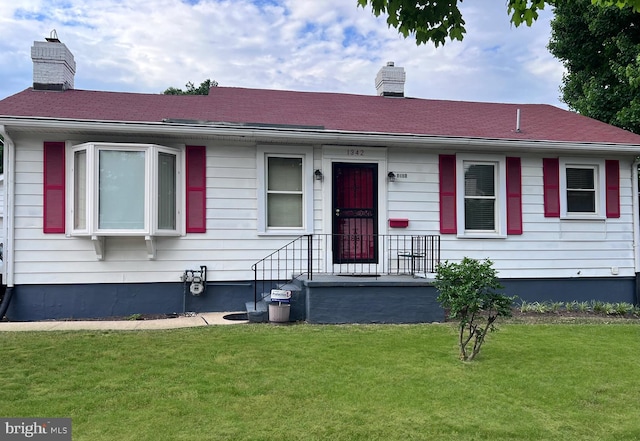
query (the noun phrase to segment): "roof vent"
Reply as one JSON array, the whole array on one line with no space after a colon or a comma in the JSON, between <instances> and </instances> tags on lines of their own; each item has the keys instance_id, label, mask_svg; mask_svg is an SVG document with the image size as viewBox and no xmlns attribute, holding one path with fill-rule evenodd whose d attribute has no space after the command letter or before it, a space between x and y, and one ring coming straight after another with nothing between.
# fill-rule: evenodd
<instances>
[{"instance_id":1,"label":"roof vent","mask_svg":"<svg viewBox=\"0 0 640 441\"><path fill-rule=\"evenodd\" d=\"M37 90L65 90L74 88L74 80L76 65L73 55L67 47L58 38L55 28L45 42L35 42L31 49L31 57L33 61L33 88Z\"/></svg>"},{"instance_id":2,"label":"roof vent","mask_svg":"<svg viewBox=\"0 0 640 441\"><path fill-rule=\"evenodd\" d=\"M395 62L388 62L387 65L382 67L379 71L376 76L375 82L377 94L378 96L399 97L404 97L404 86L406 77L405 72L403 67L395 67Z\"/></svg>"}]
</instances>

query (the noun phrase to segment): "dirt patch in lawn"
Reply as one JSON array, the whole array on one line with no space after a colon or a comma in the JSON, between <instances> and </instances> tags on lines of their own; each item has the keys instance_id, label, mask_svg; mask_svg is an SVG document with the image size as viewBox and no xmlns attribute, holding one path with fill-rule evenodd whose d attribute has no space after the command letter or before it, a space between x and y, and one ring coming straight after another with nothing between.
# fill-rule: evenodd
<instances>
[{"instance_id":1,"label":"dirt patch in lawn","mask_svg":"<svg viewBox=\"0 0 640 441\"><path fill-rule=\"evenodd\" d=\"M174 313L169 313L167 314L133 314L126 316L112 316L100 317L78 318L65 318L55 320L57 321L134 321L149 320L172 319L180 317L189 316L195 316L195 313L186 313L182 314Z\"/></svg>"}]
</instances>

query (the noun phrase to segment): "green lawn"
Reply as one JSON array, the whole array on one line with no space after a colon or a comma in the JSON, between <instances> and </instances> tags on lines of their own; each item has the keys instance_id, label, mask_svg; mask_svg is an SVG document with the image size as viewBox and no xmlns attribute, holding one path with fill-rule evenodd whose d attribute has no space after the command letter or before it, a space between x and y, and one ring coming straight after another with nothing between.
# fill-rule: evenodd
<instances>
[{"instance_id":1,"label":"green lawn","mask_svg":"<svg viewBox=\"0 0 640 441\"><path fill-rule=\"evenodd\" d=\"M640 324L504 324L488 338L477 360L467 364L458 361L455 325L412 325L276 326L265 324L208 327L165 331L0 333L0 417L72 417L74 440L334 440L640 440Z\"/></svg>"}]
</instances>

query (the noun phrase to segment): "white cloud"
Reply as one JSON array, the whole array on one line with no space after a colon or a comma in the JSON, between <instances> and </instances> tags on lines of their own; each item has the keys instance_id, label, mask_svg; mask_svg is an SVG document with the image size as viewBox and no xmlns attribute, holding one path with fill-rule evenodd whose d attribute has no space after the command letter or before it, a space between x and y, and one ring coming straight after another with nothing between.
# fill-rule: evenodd
<instances>
[{"instance_id":1,"label":"white cloud","mask_svg":"<svg viewBox=\"0 0 640 441\"><path fill-rule=\"evenodd\" d=\"M59 37L73 52L77 63L76 87L86 89L159 93L170 86L181 87L188 81L198 84L209 77L226 86L373 94L375 73L389 60L405 68L407 75L406 94L426 98L511 102L539 102L561 105L557 98L563 67L546 51L551 13L547 10L531 28L511 28L504 2L487 2L479 9L462 4L468 32L463 42L449 42L438 48L428 45L416 46L414 40L401 38L394 29L389 29L384 17L374 17L369 8L357 7L357 0L204 0L187 2L178 0L104 0L99 3L91 0L18 0L0 5L0 98L30 87L32 81L30 47L34 40L42 40L55 27Z\"/></svg>"}]
</instances>

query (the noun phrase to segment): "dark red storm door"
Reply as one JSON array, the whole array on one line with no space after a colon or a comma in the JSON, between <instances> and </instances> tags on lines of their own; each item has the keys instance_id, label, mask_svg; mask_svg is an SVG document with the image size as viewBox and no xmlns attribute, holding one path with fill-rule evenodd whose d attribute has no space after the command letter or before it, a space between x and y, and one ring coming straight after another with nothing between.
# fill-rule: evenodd
<instances>
[{"instance_id":1,"label":"dark red storm door","mask_svg":"<svg viewBox=\"0 0 640 441\"><path fill-rule=\"evenodd\" d=\"M377 208L378 195L377 164L347 163L333 163L333 264L354 263L377 263L378 254L377 239Z\"/></svg>"}]
</instances>

